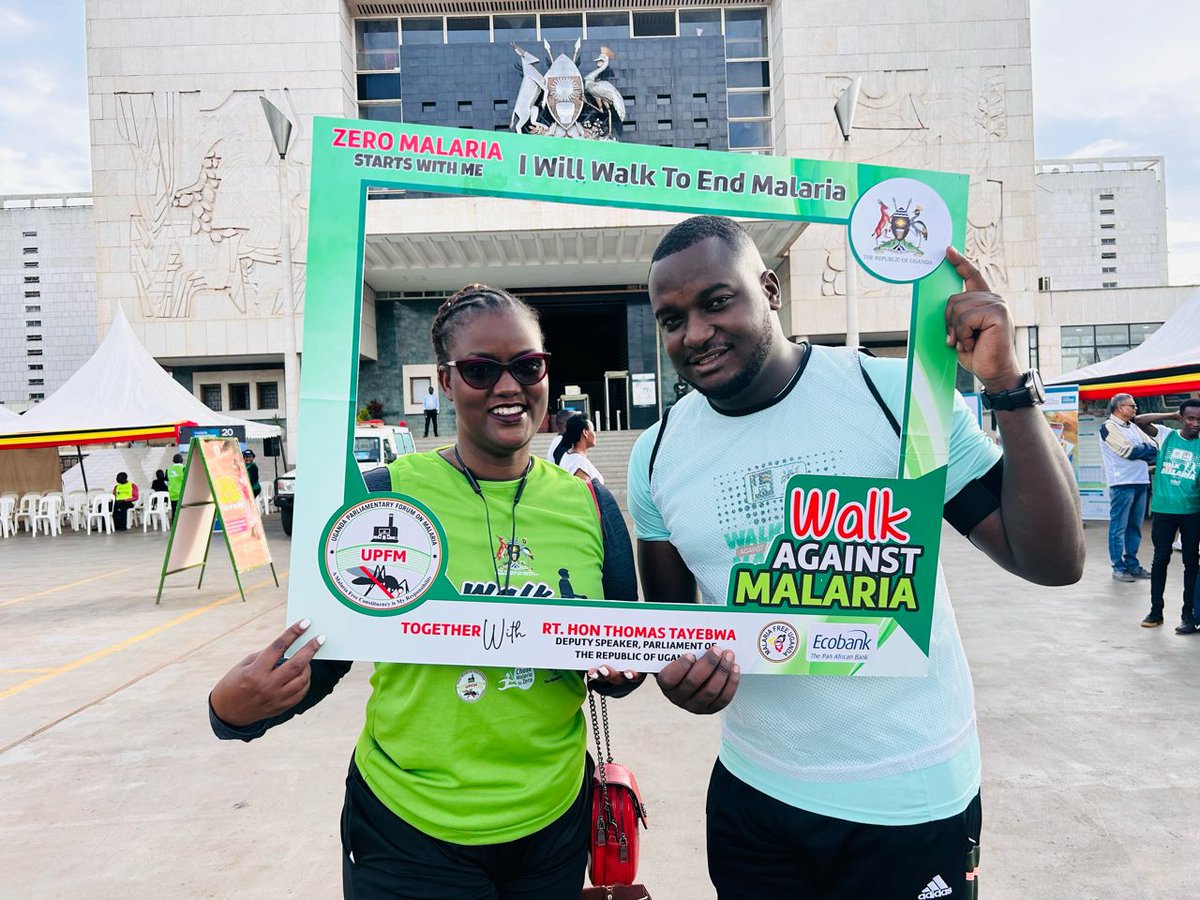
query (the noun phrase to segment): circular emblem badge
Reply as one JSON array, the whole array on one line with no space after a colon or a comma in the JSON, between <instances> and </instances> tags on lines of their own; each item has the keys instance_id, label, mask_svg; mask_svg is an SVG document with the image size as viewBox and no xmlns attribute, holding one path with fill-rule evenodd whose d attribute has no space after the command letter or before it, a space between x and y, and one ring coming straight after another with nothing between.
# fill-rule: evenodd
<instances>
[{"instance_id":1,"label":"circular emblem badge","mask_svg":"<svg viewBox=\"0 0 1200 900\"><path fill-rule=\"evenodd\" d=\"M483 672L473 669L462 672L456 683L456 692L460 700L469 703L477 702L485 692L487 685L487 679Z\"/></svg>"},{"instance_id":2,"label":"circular emblem badge","mask_svg":"<svg viewBox=\"0 0 1200 900\"><path fill-rule=\"evenodd\" d=\"M759 653L770 662L782 663L792 658L796 653L799 643L799 635L793 626L785 622L780 621L770 623L761 630L758 640Z\"/></svg>"},{"instance_id":3,"label":"circular emblem badge","mask_svg":"<svg viewBox=\"0 0 1200 900\"><path fill-rule=\"evenodd\" d=\"M928 275L940 266L945 256L945 248L953 237L953 225L948 208L938 193L922 182L908 178L896 178L883 181L863 193L852 211L849 223L850 242L856 256L864 268L883 280L896 283L911 283Z\"/></svg>"},{"instance_id":4,"label":"circular emblem badge","mask_svg":"<svg viewBox=\"0 0 1200 900\"><path fill-rule=\"evenodd\" d=\"M380 498L361 502L344 511L334 522L325 541L324 562L329 581L346 604L355 609L374 614L388 614L409 606L421 598L437 576L442 557L441 541L434 523L425 513L408 503L392 498Z\"/></svg>"}]
</instances>

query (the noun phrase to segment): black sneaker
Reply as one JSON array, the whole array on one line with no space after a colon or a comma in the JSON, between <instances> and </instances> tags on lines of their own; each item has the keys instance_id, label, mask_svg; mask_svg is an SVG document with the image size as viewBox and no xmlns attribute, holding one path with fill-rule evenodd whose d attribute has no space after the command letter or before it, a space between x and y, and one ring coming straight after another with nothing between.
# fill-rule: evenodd
<instances>
[{"instance_id":1,"label":"black sneaker","mask_svg":"<svg viewBox=\"0 0 1200 900\"><path fill-rule=\"evenodd\" d=\"M1175 633L1181 635L1188 635L1200 632L1200 628L1198 628L1195 622L1188 620L1183 620L1180 625L1175 628Z\"/></svg>"},{"instance_id":2,"label":"black sneaker","mask_svg":"<svg viewBox=\"0 0 1200 900\"><path fill-rule=\"evenodd\" d=\"M1144 618L1141 623L1141 627L1150 628L1157 627L1163 625L1163 620L1162 616L1151 613Z\"/></svg>"},{"instance_id":3,"label":"black sneaker","mask_svg":"<svg viewBox=\"0 0 1200 900\"><path fill-rule=\"evenodd\" d=\"M1114 570L1112 576L1115 581L1131 583L1136 580L1135 576L1131 572L1124 570Z\"/></svg>"},{"instance_id":4,"label":"black sneaker","mask_svg":"<svg viewBox=\"0 0 1200 900\"><path fill-rule=\"evenodd\" d=\"M1143 567L1140 566L1135 569L1130 570L1130 574L1136 579L1149 579L1153 576L1151 572Z\"/></svg>"}]
</instances>

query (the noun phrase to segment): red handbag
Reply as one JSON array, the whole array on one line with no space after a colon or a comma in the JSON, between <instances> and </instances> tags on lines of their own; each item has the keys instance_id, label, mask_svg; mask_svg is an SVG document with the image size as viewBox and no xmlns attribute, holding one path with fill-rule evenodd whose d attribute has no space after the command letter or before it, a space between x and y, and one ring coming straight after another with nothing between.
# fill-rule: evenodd
<instances>
[{"instance_id":1,"label":"red handbag","mask_svg":"<svg viewBox=\"0 0 1200 900\"><path fill-rule=\"evenodd\" d=\"M589 692L589 709L599 762L593 776L591 835L589 851L589 878L594 886L633 885L637 872L639 852L638 823L645 827L646 813L636 781L628 768L613 762L610 748L606 697L600 696L601 720L603 724L603 746L601 742L601 728L596 715L595 693Z\"/></svg>"}]
</instances>

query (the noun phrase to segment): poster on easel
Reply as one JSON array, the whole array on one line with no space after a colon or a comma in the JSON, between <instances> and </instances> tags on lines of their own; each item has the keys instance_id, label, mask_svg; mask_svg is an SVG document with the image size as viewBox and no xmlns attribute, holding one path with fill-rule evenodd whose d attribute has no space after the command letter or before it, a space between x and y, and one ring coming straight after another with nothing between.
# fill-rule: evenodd
<instances>
[{"instance_id":1,"label":"poster on easel","mask_svg":"<svg viewBox=\"0 0 1200 900\"><path fill-rule=\"evenodd\" d=\"M255 569L269 566L277 587L279 586L264 529L237 438L193 436L187 457L183 490L173 523L161 574L156 603L160 603L166 576L199 567L200 573L197 589L202 586L215 524L220 524L241 595L245 599L241 576Z\"/></svg>"}]
</instances>

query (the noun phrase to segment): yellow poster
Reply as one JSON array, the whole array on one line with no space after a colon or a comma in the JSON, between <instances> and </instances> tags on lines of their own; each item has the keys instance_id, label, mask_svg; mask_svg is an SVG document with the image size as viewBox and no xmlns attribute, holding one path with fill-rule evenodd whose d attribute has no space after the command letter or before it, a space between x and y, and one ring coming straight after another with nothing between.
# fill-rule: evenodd
<instances>
[{"instance_id":1,"label":"yellow poster","mask_svg":"<svg viewBox=\"0 0 1200 900\"><path fill-rule=\"evenodd\" d=\"M202 453L226 538L236 568L241 573L270 564L271 558L259 511L254 498L239 443L231 439L205 439L197 442Z\"/></svg>"}]
</instances>

